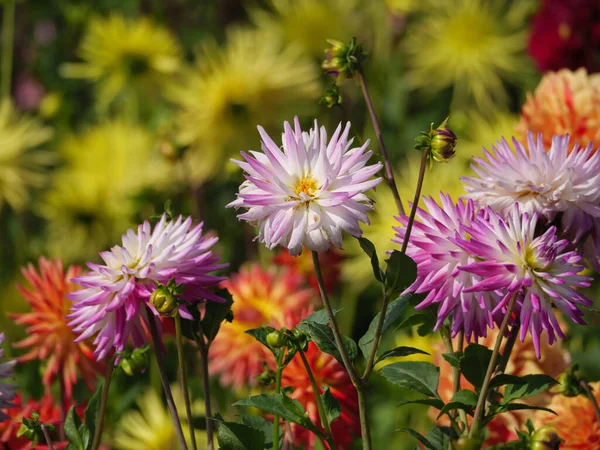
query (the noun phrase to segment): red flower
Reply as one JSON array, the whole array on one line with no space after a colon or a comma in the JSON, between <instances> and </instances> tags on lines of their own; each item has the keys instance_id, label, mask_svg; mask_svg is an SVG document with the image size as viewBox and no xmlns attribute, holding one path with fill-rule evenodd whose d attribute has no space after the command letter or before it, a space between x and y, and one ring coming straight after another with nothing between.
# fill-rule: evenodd
<instances>
[{"instance_id":1,"label":"red flower","mask_svg":"<svg viewBox=\"0 0 600 450\"><path fill-rule=\"evenodd\" d=\"M65 273L61 260L50 261L42 257L39 261L39 273L32 264L22 269L22 274L30 285L26 287L18 285L19 290L32 309L29 313L10 314L16 323L27 326L27 337L13 346L17 348L28 348L28 352L16 360L21 363L38 359L47 363L42 381L48 390L59 374L62 378L65 390L65 398L71 398L73 385L77 383L77 371L92 391L96 373L101 367L93 358L93 349L87 341L77 343L73 342L76 336L68 325L66 316L72 306L67 294L78 288L69 280L81 274L81 268L77 266L70 266Z\"/></svg>"},{"instance_id":2,"label":"red flower","mask_svg":"<svg viewBox=\"0 0 600 450\"><path fill-rule=\"evenodd\" d=\"M276 264L290 267L305 277L310 285L318 292L318 285L314 269L312 257L312 253L303 247L302 253L296 257L292 256L287 249L284 249L274 257L273 262ZM320 253L319 258L326 291L332 293L337 286L340 280L341 264L343 257L338 250L332 248L326 252Z\"/></svg>"},{"instance_id":3,"label":"red flower","mask_svg":"<svg viewBox=\"0 0 600 450\"><path fill-rule=\"evenodd\" d=\"M539 70L544 71L551 71L563 68L575 69L583 67L592 72L600 71L600 2L596 0L543 0L541 7L533 20L529 43L529 53L534 59Z\"/></svg>"}]
</instances>

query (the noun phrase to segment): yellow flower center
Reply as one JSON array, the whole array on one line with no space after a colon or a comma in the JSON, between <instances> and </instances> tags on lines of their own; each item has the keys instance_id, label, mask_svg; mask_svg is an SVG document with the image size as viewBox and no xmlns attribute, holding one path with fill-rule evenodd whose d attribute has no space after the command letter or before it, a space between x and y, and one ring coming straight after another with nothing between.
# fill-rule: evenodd
<instances>
[{"instance_id":1,"label":"yellow flower center","mask_svg":"<svg viewBox=\"0 0 600 450\"><path fill-rule=\"evenodd\" d=\"M566 40L570 37L571 33L571 29L569 25L566 23L561 23L558 28L558 33L561 39Z\"/></svg>"},{"instance_id":2,"label":"yellow flower center","mask_svg":"<svg viewBox=\"0 0 600 450\"><path fill-rule=\"evenodd\" d=\"M303 193L310 197L313 197L318 189L319 188L316 181L312 177L308 176L302 178L298 184L295 189L296 194L299 195Z\"/></svg>"}]
</instances>

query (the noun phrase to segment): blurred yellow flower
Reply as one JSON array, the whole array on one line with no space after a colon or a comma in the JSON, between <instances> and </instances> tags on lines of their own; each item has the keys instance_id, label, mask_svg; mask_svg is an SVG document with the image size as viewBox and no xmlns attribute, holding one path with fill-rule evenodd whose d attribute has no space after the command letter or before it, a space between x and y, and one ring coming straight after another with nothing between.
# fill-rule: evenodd
<instances>
[{"instance_id":1,"label":"blurred yellow flower","mask_svg":"<svg viewBox=\"0 0 600 450\"><path fill-rule=\"evenodd\" d=\"M68 63L61 66L61 73L64 77L87 79L97 84L97 95L100 108L105 108L113 102L118 95L130 90L138 95L138 99L143 99L147 96L155 96L173 81L173 76L181 67L181 50L177 41L170 31L153 23L148 18L127 19L116 13L108 17L97 17L90 20L87 31L78 49L78 55L84 62L80 63Z\"/></svg>"},{"instance_id":2,"label":"blurred yellow flower","mask_svg":"<svg viewBox=\"0 0 600 450\"><path fill-rule=\"evenodd\" d=\"M159 396L154 390L148 389L136 402L139 410L132 410L125 413L119 421L112 442L113 448L121 450L177 450L179 447L173 423L169 412ZM189 437L183 397L181 391L178 386L173 386L172 390L175 403L179 412L185 438L189 445ZM196 429L195 436L199 450L207 449L205 432ZM192 415L199 416L204 415L204 408L202 403L199 399L192 404Z\"/></svg>"},{"instance_id":3,"label":"blurred yellow flower","mask_svg":"<svg viewBox=\"0 0 600 450\"><path fill-rule=\"evenodd\" d=\"M524 51L526 43L525 20L516 26L513 21L508 21L507 17L514 17L505 1L469 0L430 0L425 17L416 23L409 24L404 46L409 58L407 80L412 87L435 93L447 88L453 87L453 110L460 110L474 105L484 114L507 105L507 96L503 81L529 71Z\"/></svg>"},{"instance_id":4,"label":"blurred yellow flower","mask_svg":"<svg viewBox=\"0 0 600 450\"><path fill-rule=\"evenodd\" d=\"M151 137L143 128L118 120L88 128L80 134L68 137L61 143L60 149L66 165L55 174L52 190L47 195L41 209L42 214L48 221L48 251L51 256L63 258L67 262L79 261L96 257L98 252L108 246L131 225L132 217L136 210L134 198L142 189L151 187L157 189L166 186L171 176L171 167L158 152Z\"/></svg>"},{"instance_id":5,"label":"blurred yellow flower","mask_svg":"<svg viewBox=\"0 0 600 450\"><path fill-rule=\"evenodd\" d=\"M374 210L369 212L370 226L363 227L363 236L370 240L374 243L381 262L386 259L385 252L394 249L400 249L390 240L396 235L392 227L400 225L394 217L398 215L398 211L390 189L382 185L369 195L375 201ZM455 200L461 195L465 194L459 178L467 173L467 166L459 160L452 161L447 164L436 164L431 172L427 170L422 191L423 196L438 196L440 191L447 193ZM366 256L360 247L357 240L350 237L344 243L347 257L342 260L342 276L344 280L351 282L357 292L363 289L374 279L370 265ZM408 203L413 201L418 175L421 157L418 152L414 151L396 177L399 193L408 214L409 208ZM461 152L460 139L457 148L457 153Z\"/></svg>"},{"instance_id":6,"label":"blurred yellow flower","mask_svg":"<svg viewBox=\"0 0 600 450\"><path fill-rule=\"evenodd\" d=\"M518 123L518 117L511 114L498 112L489 119L483 116L477 115L467 115L462 118L464 133L464 139L461 134L457 148L456 155L456 159L463 163L470 164L472 157L475 156L479 157L483 156L483 147L491 152L491 146L504 137L512 148L511 138L514 136L522 138L517 132L516 127ZM457 119L452 122L458 123Z\"/></svg>"},{"instance_id":7,"label":"blurred yellow flower","mask_svg":"<svg viewBox=\"0 0 600 450\"><path fill-rule=\"evenodd\" d=\"M311 112L321 91L316 67L297 47L283 45L280 41L267 34L255 30L237 29L229 33L226 47L220 47L214 43L206 44L196 66L185 75L183 83L172 88L171 98L179 108L178 137L179 143L190 147L184 156L184 162L193 181L199 183L221 174L224 168L234 170L234 165L223 166L230 157L250 148L258 149L259 141L256 125L261 124L267 131L280 128L284 119Z\"/></svg>"},{"instance_id":8,"label":"blurred yellow flower","mask_svg":"<svg viewBox=\"0 0 600 450\"><path fill-rule=\"evenodd\" d=\"M19 210L26 206L30 198L29 187L42 187L47 177L43 173L44 167L53 160L50 153L42 151L36 151L35 148L48 141L52 135L52 129L44 126L41 122L32 117L21 116L13 107L10 102L6 101L0 105L0 208L5 203L15 209Z\"/></svg>"},{"instance_id":9,"label":"blurred yellow flower","mask_svg":"<svg viewBox=\"0 0 600 450\"><path fill-rule=\"evenodd\" d=\"M270 0L269 5L272 12L257 8L249 11L252 20L257 27L271 34L275 37L282 38L287 42L297 44L309 55L322 59L324 50L328 45L326 39L336 39L345 42L361 31L361 18L357 10L358 0Z\"/></svg>"}]
</instances>

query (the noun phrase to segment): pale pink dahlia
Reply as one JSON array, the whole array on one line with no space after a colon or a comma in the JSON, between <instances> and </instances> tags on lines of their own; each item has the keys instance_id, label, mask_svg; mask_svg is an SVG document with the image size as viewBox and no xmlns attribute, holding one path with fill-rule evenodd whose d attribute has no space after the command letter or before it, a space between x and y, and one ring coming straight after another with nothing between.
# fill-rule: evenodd
<instances>
[{"instance_id":1,"label":"pale pink dahlia","mask_svg":"<svg viewBox=\"0 0 600 450\"><path fill-rule=\"evenodd\" d=\"M465 197L473 200L481 207L489 206L496 212L503 214L511 210L514 203L519 202L521 212L537 213L547 221L552 221L561 212L561 231L567 233L573 242L579 242L586 234L590 232L600 217L600 152L594 152L592 144L583 149L576 144L571 148L569 144L569 135L553 136L551 148L546 151L541 134L535 139L530 132L527 136L528 149L513 137L514 152L503 138L490 152L485 151L486 160L475 157L472 167L479 177L462 177L467 193Z\"/></svg>"},{"instance_id":2,"label":"pale pink dahlia","mask_svg":"<svg viewBox=\"0 0 600 450\"><path fill-rule=\"evenodd\" d=\"M371 179L382 167L382 163L366 165L373 152L367 151L368 141L361 148L351 148L354 139L348 140L350 122L343 131L340 124L328 143L325 127L319 128L316 121L313 129L308 133L301 130L297 116L294 122L295 130L285 121L281 148L271 139L262 127L258 127L262 140L262 153L253 151L241 153L246 161L232 160L245 171L246 180L240 187L237 199L227 207L244 208L248 210L237 217L259 226L259 238L270 250L279 245L287 247L292 255L297 256L302 252L303 245L309 250L321 252L328 250L332 246L342 247L342 230L356 237L363 235L358 222L369 223L366 212L373 208L372 202L364 193L381 182L382 178Z\"/></svg>"},{"instance_id":3,"label":"pale pink dahlia","mask_svg":"<svg viewBox=\"0 0 600 450\"><path fill-rule=\"evenodd\" d=\"M459 200L455 205L449 196L440 193L441 206L432 198L423 198L422 202L428 210L418 208L416 217L406 253L417 263L417 279L407 291L418 293L428 293L425 299L418 305L417 309L425 308L433 304L439 304L436 329L440 327L446 318L452 313L452 335L454 336L463 329L467 339L486 336L488 327L493 328L495 318L493 312L501 297L497 293L485 291L475 292L468 289L482 281L482 276L458 269L462 265L468 265L475 261L473 256L456 242L468 238L465 229L475 218L476 210L472 201ZM395 227L398 236L392 241L401 244L404 238L408 216L396 217L403 226Z\"/></svg>"},{"instance_id":4,"label":"pale pink dahlia","mask_svg":"<svg viewBox=\"0 0 600 450\"><path fill-rule=\"evenodd\" d=\"M540 357L540 334L546 330L549 345L555 341L556 336L565 337L552 309L553 305L574 322L582 324L582 314L577 305L591 306L593 302L575 290L581 287L588 287L592 279L578 274L583 270L582 258L576 251L565 251L570 243L566 240L559 240L554 226L547 229L543 234L536 237L535 232L538 221L538 213L522 212L518 202L507 214L505 219L488 208L476 217L470 224L463 227L467 234L466 238L457 241L464 250L472 254L477 259L469 264L460 265L457 269L481 276L482 280L467 289L468 292L499 291L505 295L495 310L504 310L512 295L518 295L516 311L519 315L521 328L520 339L524 340L528 331L532 337L537 356Z\"/></svg>"},{"instance_id":5,"label":"pale pink dahlia","mask_svg":"<svg viewBox=\"0 0 600 450\"><path fill-rule=\"evenodd\" d=\"M4 351L1 345L3 344L5 337L4 333L0 333L0 423L11 418L4 411L14 406L12 402L17 395L13 392L16 387L15 385L6 383L6 379L11 379L14 377L13 372L13 368L16 363L16 361L3 362L4 356Z\"/></svg>"},{"instance_id":6,"label":"pale pink dahlia","mask_svg":"<svg viewBox=\"0 0 600 450\"><path fill-rule=\"evenodd\" d=\"M104 359L111 350L122 351L130 336L135 347L145 344L148 319L145 306L150 306L149 299L156 286L155 281L165 284L172 278L184 285L183 300L194 302L206 300L223 301L207 288L225 279L209 273L227 267L227 264L217 264L218 257L209 249L218 241L217 237L206 238L202 234L202 223L192 227L191 217L185 220L181 217L169 222L164 214L152 231L149 221L139 226L136 234L131 228L122 238L122 246L115 246L109 251L100 253L105 265L88 263L89 273L73 280L84 288L68 295L73 301L70 324L76 333L81 333L77 342L95 335L95 354L98 360ZM184 305L179 310L183 318L191 318Z\"/></svg>"}]
</instances>

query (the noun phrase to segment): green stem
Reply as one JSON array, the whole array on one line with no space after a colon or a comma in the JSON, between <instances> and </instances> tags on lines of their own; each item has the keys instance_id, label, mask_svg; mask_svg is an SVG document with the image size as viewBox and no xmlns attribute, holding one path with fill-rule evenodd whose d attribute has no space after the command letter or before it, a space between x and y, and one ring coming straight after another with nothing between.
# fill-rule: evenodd
<instances>
[{"instance_id":1,"label":"green stem","mask_svg":"<svg viewBox=\"0 0 600 450\"><path fill-rule=\"evenodd\" d=\"M326 433L326 440L329 444L331 450L335 450L337 448L333 439L331 428L328 420L322 400L320 390L317 384L309 364L303 351L300 349L298 350L305 368L309 377L310 382L314 393L318 411L320 421Z\"/></svg>"},{"instance_id":2,"label":"green stem","mask_svg":"<svg viewBox=\"0 0 600 450\"><path fill-rule=\"evenodd\" d=\"M397 205L398 210L401 216L405 214L394 177L392 168L384 141L383 136L377 115L372 101L361 65L358 62L358 79L370 116L376 136L378 140L382 157L384 161L385 175L386 181L392 192Z\"/></svg>"},{"instance_id":3,"label":"green stem","mask_svg":"<svg viewBox=\"0 0 600 450\"><path fill-rule=\"evenodd\" d=\"M514 294L510 300L505 316L498 332L495 344L485 376L480 392L474 415L473 422L469 433L469 437L474 437L479 431L480 423L482 419L490 383L493 373L494 375L497 360L503 338L511 318L512 313L517 299L517 294Z\"/></svg>"},{"instance_id":4,"label":"green stem","mask_svg":"<svg viewBox=\"0 0 600 450\"><path fill-rule=\"evenodd\" d=\"M385 320L385 316L387 315L387 309L389 302L389 296L384 286L382 284L383 298L382 303L382 307L373 342L365 370L363 374L362 379L363 383L367 382L373 370L375 363L375 358L378 346L383 332L383 328Z\"/></svg>"},{"instance_id":5,"label":"green stem","mask_svg":"<svg viewBox=\"0 0 600 450\"><path fill-rule=\"evenodd\" d=\"M421 194L427 163L427 157L429 149L424 149L422 154L418 179L412 206L403 241L402 246L401 252L405 253L408 245L410 236L414 222Z\"/></svg>"},{"instance_id":6,"label":"green stem","mask_svg":"<svg viewBox=\"0 0 600 450\"><path fill-rule=\"evenodd\" d=\"M201 321L198 324L198 334L195 334L195 340L200 354L201 360L205 407L205 419L207 439L207 450L214 450L214 437L211 400L210 391L210 382L208 366L208 359L210 342L208 343L204 341L204 336Z\"/></svg>"},{"instance_id":7,"label":"green stem","mask_svg":"<svg viewBox=\"0 0 600 450\"><path fill-rule=\"evenodd\" d=\"M181 388L184 399L188 424L188 428L190 440L193 450L197 450L197 446L195 436L189 391L187 380L187 373L183 349L183 343L181 327L181 319L178 313L174 317L176 333L176 344L179 363L180 378Z\"/></svg>"},{"instance_id":8,"label":"green stem","mask_svg":"<svg viewBox=\"0 0 600 450\"><path fill-rule=\"evenodd\" d=\"M596 399L589 385L585 380L580 380L580 384L585 391L586 393L587 398L589 399L592 404L596 417L597 421L600 422L600 408Z\"/></svg>"},{"instance_id":9,"label":"green stem","mask_svg":"<svg viewBox=\"0 0 600 450\"><path fill-rule=\"evenodd\" d=\"M54 450L53 444L47 429L45 425L42 422L41 427L42 431L48 447L48 450Z\"/></svg>"},{"instance_id":10,"label":"green stem","mask_svg":"<svg viewBox=\"0 0 600 450\"><path fill-rule=\"evenodd\" d=\"M106 374L105 373L104 383L102 388L99 409L91 450L98 450L101 442L104 426L104 421L108 399L109 392L116 356L110 359Z\"/></svg>"},{"instance_id":11,"label":"green stem","mask_svg":"<svg viewBox=\"0 0 600 450\"><path fill-rule=\"evenodd\" d=\"M60 409L61 423L64 424L66 419L66 408L65 385L64 380L62 374L59 374L59 388L60 404L59 402ZM65 434L64 427L59 427L59 437L62 442L67 439Z\"/></svg>"},{"instance_id":12,"label":"green stem","mask_svg":"<svg viewBox=\"0 0 600 450\"><path fill-rule=\"evenodd\" d=\"M279 356L276 362L276 367L275 392L280 395L281 389L281 381L283 369L283 359L286 351L281 351ZM279 421L280 417L278 415L274 415L273 428L273 450L279 450Z\"/></svg>"},{"instance_id":13,"label":"green stem","mask_svg":"<svg viewBox=\"0 0 600 450\"><path fill-rule=\"evenodd\" d=\"M176 434L178 439L181 450L188 450L187 444L181 427L181 424L177 410L170 387L163 358L161 341L157 329L156 320L152 311L148 306L146 312L148 318L149 326L153 343L155 356L158 367L162 385L165 395L167 404L173 423Z\"/></svg>"},{"instance_id":14,"label":"green stem","mask_svg":"<svg viewBox=\"0 0 600 450\"><path fill-rule=\"evenodd\" d=\"M10 98L13 57L14 29L15 21L15 14L16 0L6 0L4 3L2 29L2 39L1 50L2 54L1 61L0 101L8 100Z\"/></svg>"},{"instance_id":15,"label":"green stem","mask_svg":"<svg viewBox=\"0 0 600 450\"><path fill-rule=\"evenodd\" d=\"M447 326L443 326L440 330L440 332L447 353L453 353L454 351L450 331ZM453 379L453 394L456 394L460 389L460 370L457 368L452 366L451 370ZM465 411L461 410L458 410L458 415L460 419L464 424L465 430L468 424ZM462 348L463 333L462 330L459 334L460 343L458 347ZM455 414L450 416L451 421L455 424L456 420L457 414ZM456 424L456 429L458 429L458 435L460 435L461 431L460 427Z\"/></svg>"},{"instance_id":16,"label":"green stem","mask_svg":"<svg viewBox=\"0 0 600 450\"><path fill-rule=\"evenodd\" d=\"M361 433L363 448L363 450L372 450L370 430L368 423L367 408L366 399L364 391L362 385L361 387L357 387L357 391L359 407L359 411L361 428Z\"/></svg>"}]
</instances>

